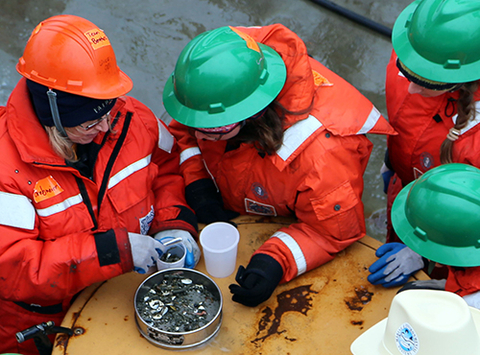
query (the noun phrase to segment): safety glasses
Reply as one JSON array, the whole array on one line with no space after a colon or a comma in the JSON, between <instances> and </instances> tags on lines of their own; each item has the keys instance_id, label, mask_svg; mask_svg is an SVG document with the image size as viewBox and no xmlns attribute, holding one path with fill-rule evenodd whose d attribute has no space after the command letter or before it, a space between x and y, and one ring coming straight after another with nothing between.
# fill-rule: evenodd
<instances>
[{"instance_id":1,"label":"safety glasses","mask_svg":"<svg viewBox=\"0 0 480 355\"><path fill-rule=\"evenodd\" d=\"M78 125L86 131L88 131L92 129L94 127L99 124L104 120L108 118L109 118L110 114L110 111L109 111L99 119L92 123L86 126L85 126L82 124Z\"/></svg>"}]
</instances>

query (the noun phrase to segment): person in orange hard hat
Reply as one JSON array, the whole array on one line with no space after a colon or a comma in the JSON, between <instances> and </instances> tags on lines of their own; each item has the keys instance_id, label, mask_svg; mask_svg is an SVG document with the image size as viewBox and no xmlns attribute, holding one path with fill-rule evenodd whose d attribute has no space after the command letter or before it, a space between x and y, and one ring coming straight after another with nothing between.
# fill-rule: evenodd
<instances>
[{"instance_id":1,"label":"person in orange hard hat","mask_svg":"<svg viewBox=\"0 0 480 355\"><path fill-rule=\"evenodd\" d=\"M58 327L73 298L87 286L132 271L146 273L156 271L156 263L165 249L161 239L180 236L188 250L185 267L194 267L201 254L194 239L197 235L197 221L194 213L187 205L184 195L184 181L179 172L179 152L175 141L165 125L143 103L125 95L133 88L131 79L118 68L111 44L104 32L88 20L73 15L61 15L46 19L34 29L17 66L22 77L12 92L5 107L0 108L0 229L0 352L17 352L27 355L37 353L33 340L17 343L16 333L52 320Z\"/></svg>"},{"instance_id":2,"label":"person in orange hard hat","mask_svg":"<svg viewBox=\"0 0 480 355\"><path fill-rule=\"evenodd\" d=\"M366 235L362 200L363 176L373 146L365 134L392 134L396 133L374 106L350 84L308 55L305 43L293 32L281 24L259 27L221 27L198 35L186 46L178 58L175 70L165 85L163 96L166 109L173 119L169 126L181 146L181 169L186 181L186 197L201 222L227 221L237 214L295 217L295 222L278 230L255 252L246 267L240 266L236 275L237 284L229 285L233 301L253 307L269 299L278 284L287 282L332 260L337 253Z\"/></svg>"}]
</instances>

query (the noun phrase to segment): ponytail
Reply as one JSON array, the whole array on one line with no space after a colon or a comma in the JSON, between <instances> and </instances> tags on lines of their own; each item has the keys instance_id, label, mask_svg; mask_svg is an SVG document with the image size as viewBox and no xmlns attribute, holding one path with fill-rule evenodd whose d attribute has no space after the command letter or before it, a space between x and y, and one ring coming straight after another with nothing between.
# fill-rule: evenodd
<instances>
[{"instance_id":1,"label":"ponytail","mask_svg":"<svg viewBox=\"0 0 480 355\"><path fill-rule=\"evenodd\" d=\"M454 127L449 132L440 149L440 160L441 164L453 163L452 156L453 144L460 134L462 128L466 127L469 121L475 117L475 105L474 94L477 90L479 86L478 80L473 82L466 83L459 89L460 93L457 103L457 118Z\"/></svg>"}]
</instances>

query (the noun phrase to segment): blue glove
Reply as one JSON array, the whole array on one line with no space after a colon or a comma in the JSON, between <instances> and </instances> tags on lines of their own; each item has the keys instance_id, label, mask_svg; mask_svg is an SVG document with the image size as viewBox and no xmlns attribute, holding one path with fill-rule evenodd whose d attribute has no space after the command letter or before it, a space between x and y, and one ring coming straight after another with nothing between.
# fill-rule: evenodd
<instances>
[{"instance_id":1,"label":"blue glove","mask_svg":"<svg viewBox=\"0 0 480 355\"><path fill-rule=\"evenodd\" d=\"M411 275L424 267L424 263L423 258L405 245L401 243L389 243L382 245L376 252L376 256L380 258L370 266L369 270L371 274L367 278L369 282L375 285L381 284L385 287L394 287L405 284Z\"/></svg>"},{"instance_id":2,"label":"blue glove","mask_svg":"<svg viewBox=\"0 0 480 355\"><path fill-rule=\"evenodd\" d=\"M173 229L171 230L166 230L156 233L154 237L157 240L159 240L164 243L169 240L176 238L181 238L186 251L185 263L184 267L192 269L197 265L200 259L201 255L201 251L196 242L190 233L184 230Z\"/></svg>"},{"instance_id":3,"label":"blue glove","mask_svg":"<svg viewBox=\"0 0 480 355\"><path fill-rule=\"evenodd\" d=\"M388 192L388 188L391 178L395 173L393 170L388 169L388 168L384 162L383 164L380 171L383 181L384 186L383 190L384 194Z\"/></svg>"},{"instance_id":4,"label":"blue glove","mask_svg":"<svg viewBox=\"0 0 480 355\"><path fill-rule=\"evenodd\" d=\"M463 297L463 298L469 306L479 309L480 309L480 291L478 291L464 296Z\"/></svg>"},{"instance_id":5,"label":"blue glove","mask_svg":"<svg viewBox=\"0 0 480 355\"><path fill-rule=\"evenodd\" d=\"M163 252L164 247L161 243L150 236L134 233L128 233L131 249L134 267L134 271L141 274L151 273L156 271L156 264Z\"/></svg>"}]
</instances>

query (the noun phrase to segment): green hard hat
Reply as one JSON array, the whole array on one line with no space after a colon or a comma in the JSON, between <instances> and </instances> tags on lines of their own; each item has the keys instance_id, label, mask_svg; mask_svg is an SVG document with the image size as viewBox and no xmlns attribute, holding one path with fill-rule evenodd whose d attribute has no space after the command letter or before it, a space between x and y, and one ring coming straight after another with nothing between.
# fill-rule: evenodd
<instances>
[{"instance_id":1,"label":"green hard hat","mask_svg":"<svg viewBox=\"0 0 480 355\"><path fill-rule=\"evenodd\" d=\"M480 79L480 1L474 0L416 0L404 9L398 17L394 25L392 33L392 41L393 47L400 60L406 67L419 76L436 82L453 83L464 83Z\"/></svg>"},{"instance_id":2,"label":"green hard hat","mask_svg":"<svg viewBox=\"0 0 480 355\"><path fill-rule=\"evenodd\" d=\"M464 164L453 163L439 166L428 171L416 180L403 188L394 201L392 208L391 217L394 230L401 240L414 251L428 259L446 265L464 267L480 266L480 170L472 166Z\"/></svg>"},{"instance_id":3,"label":"green hard hat","mask_svg":"<svg viewBox=\"0 0 480 355\"><path fill-rule=\"evenodd\" d=\"M265 45L258 43L248 35L232 27L223 27L200 34L188 43L179 56L174 71L165 85L163 95L163 103L168 113L177 121L187 126L199 128L209 128L223 126L241 121L250 117L262 110L272 102L282 89L286 79L286 67L280 55L273 49Z\"/></svg>"}]
</instances>

